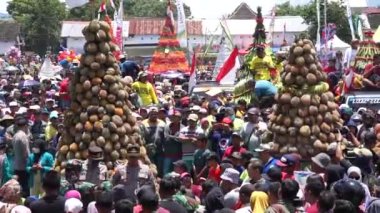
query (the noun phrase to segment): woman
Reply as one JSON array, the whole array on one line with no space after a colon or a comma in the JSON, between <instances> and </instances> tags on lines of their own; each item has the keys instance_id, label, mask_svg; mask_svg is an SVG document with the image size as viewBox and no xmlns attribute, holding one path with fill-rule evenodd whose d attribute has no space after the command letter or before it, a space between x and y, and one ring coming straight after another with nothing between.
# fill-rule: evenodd
<instances>
[{"instance_id":1,"label":"woman","mask_svg":"<svg viewBox=\"0 0 380 213\"><path fill-rule=\"evenodd\" d=\"M325 170L325 179L327 187L325 187L329 190L334 183L339 180L343 179L345 174L344 168L338 165L332 165L334 164L327 166Z\"/></svg>"},{"instance_id":2,"label":"woman","mask_svg":"<svg viewBox=\"0 0 380 213\"><path fill-rule=\"evenodd\" d=\"M368 186L366 184L362 183L362 176L360 168L359 168L355 166L351 166L347 171L347 174L348 178L356 180L360 182L363 187L364 188L366 197L365 198L365 206L363 207L367 207L368 203L369 204L371 197L371 195Z\"/></svg>"},{"instance_id":3,"label":"woman","mask_svg":"<svg viewBox=\"0 0 380 213\"><path fill-rule=\"evenodd\" d=\"M21 194L21 186L17 180L13 179L11 179L3 185L0 189L0 200L1 198L0 207L0 212L9 212L16 206L21 203L22 203Z\"/></svg>"},{"instance_id":4,"label":"woman","mask_svg":"<svg viewBox=\"0 0 380 213\"><path fill-rule=\"evenodd\" d=\"M260 191L256 191L252 193L250 200L251 205L252 213L264 213L265 211L269 206L269 199L268 195L264 192Z\"/></svg>"},{"instance_id":5,"label":"woman","mask_svg":"<svg viewBox=\"0 0 380 213\"><path fill-rule=\"evenodd\" d=\"M37 196L42 194L42 178L44 174L52 169L54 164L54 160L52 155L47 151L46 147L46 143L44 140L40 139L35 141L33 145L32 152L29 156L27 162L27 171L29 175L29 180L30 194L33 195L37 195Z\"/></svg>"}]
</instances>

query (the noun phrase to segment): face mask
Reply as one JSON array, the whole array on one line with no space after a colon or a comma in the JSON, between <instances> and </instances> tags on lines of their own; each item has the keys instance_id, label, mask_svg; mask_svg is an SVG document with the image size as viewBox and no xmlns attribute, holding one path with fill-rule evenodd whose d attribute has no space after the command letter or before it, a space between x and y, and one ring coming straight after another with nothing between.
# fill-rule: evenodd
<instances>
[{"instance_id":1,"label":"face mask","mask_svg":"<svg viewBox=\"0 0 380 213\"><path fill-rule=\"evenodd\" d=\"M38 148L32 148L32 152L36 154L39 154L40 153L40 149Z\"/></svg>"}]
</instances>

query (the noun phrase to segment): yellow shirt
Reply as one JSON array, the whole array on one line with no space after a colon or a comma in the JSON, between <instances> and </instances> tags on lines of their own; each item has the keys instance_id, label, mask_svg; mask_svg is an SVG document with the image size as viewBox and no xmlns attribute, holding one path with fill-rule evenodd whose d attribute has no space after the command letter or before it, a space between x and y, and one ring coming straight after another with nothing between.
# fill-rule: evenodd
<instances>
[{"instance_id":1,"label":"yellow shirt","mask_svg":"<svg viewBox=\"0 0 380 213\"><path fill-rule=\"evenodd\" d=\"M134 89L141 99L142 103L143 106L147 106L153 104L157 104L158 102L158 100L155 92L151 83L147 82L148 83L142 83L144 82L137 81L132 84L133 91Z\"/></svg>"},{"instance_id":2,"label":"yellow shirt","mask_svg":"<svg viewBox=\"0 0 380 213\"><path fill-rule=\"evenodd\" d=\"M48 142L53 139L53 138L58 132L56 128L50 123L52 122L48 122L48 123L45 129L45 138L47 142Z\"/></svg>"},{"instance_id":3,"label":"yellow shirt","mask_svg":"<svg viewBox=\"0 0 380 213\"><path fill-rule=\"evenodd\" d=\"M279 62L281 63L277 63L275 66L276 70L276 75L274 79L273 79L275 84L279 82L280 82L281 78L280 76L282 71L283 71L284 65L284 63L283 62Z\"/></svg>"},{"instance_id":4,"label":"yellow shirt","mask_svg":"<svg viewBox=\"0 0 380 213\"><path fill-rule=\"evenodd\" d=\"M263 58L259 58L258 56L254 56L250 64L250 69L254 71L255 71L255 80L270 80L271 78L269 69L275 67L271 57L270 56L266 56Z\"/></svg>"}]
</instances>

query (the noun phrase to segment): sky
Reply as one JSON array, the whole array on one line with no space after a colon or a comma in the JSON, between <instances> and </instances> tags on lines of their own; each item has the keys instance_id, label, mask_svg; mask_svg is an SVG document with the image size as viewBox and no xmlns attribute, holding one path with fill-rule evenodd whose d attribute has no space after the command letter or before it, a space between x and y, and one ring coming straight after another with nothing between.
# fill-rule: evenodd
<instances>
[{"instance_id":1,"label":"sky","mask_svg":"<svg viewBox=\"0 0 380 213\"><path fill-rule=\"evenodd\" d=\"M279 4L287 0L265 0L261 1L257 0L183 0L183 2L190 6L193 14L194 18L216 19L221 17L224 15L232 13L233 11L240 3L245 2L255 11L258 5L262 6L264 15L269 14L270 9L272 8L275 3ZM6 13L6 9L8 0L0 0L0 13ZM65 0L60 0L63 1Z\"/></svg>"}]
</instances>

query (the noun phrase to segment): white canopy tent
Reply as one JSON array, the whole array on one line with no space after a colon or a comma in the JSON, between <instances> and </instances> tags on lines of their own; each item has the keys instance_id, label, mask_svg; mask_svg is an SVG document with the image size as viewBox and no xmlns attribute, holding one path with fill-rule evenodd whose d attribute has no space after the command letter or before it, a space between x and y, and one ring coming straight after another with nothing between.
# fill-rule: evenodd
<instances>
[{"instance_id":1,"label":"white canopy tent","mask_svg":"<svg viewBox=\"0 0 380 213\"><path fill-rule=\"evenodd\" d=\"M329 40L327 46L329 50L337 51L339 50L343 52L348 48L350 47L350 45L346 43L339 38L335 35L334 35L333 39ZM320 48L322 49L324 46L325 45L321 45ZM318 46L319 45L316 45L316 49Z\"/></svg>"}]
</instances>

